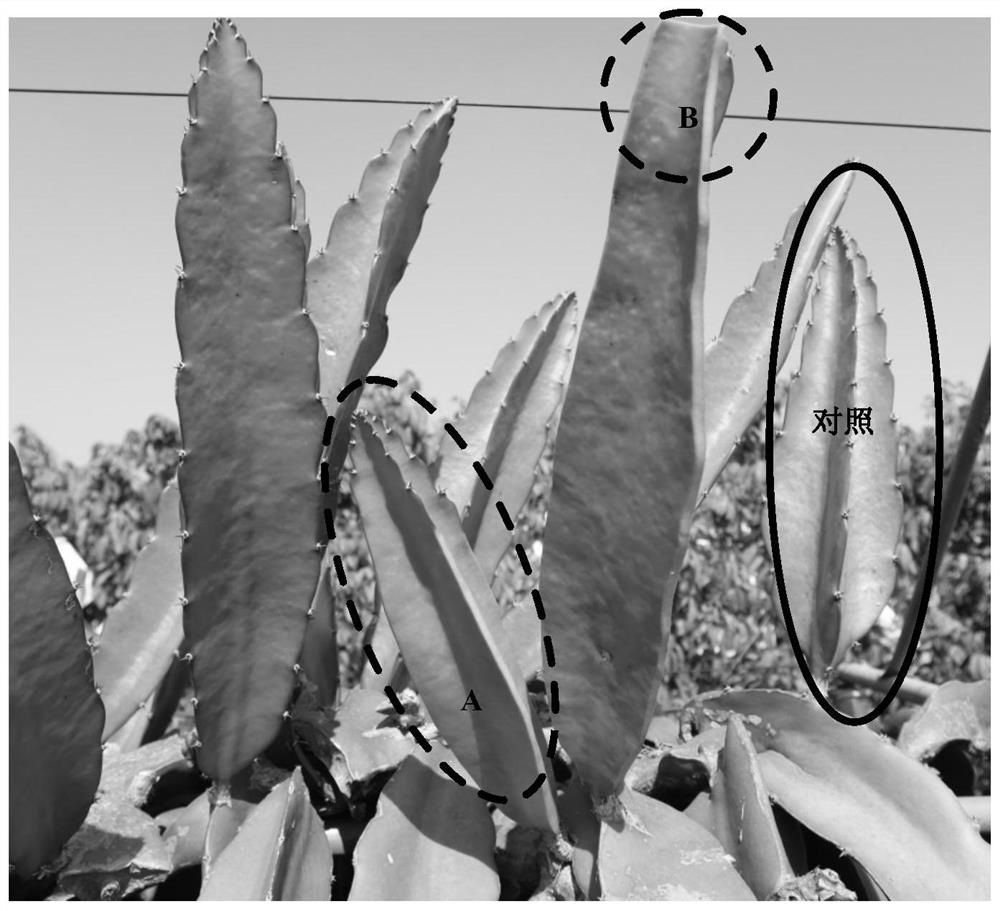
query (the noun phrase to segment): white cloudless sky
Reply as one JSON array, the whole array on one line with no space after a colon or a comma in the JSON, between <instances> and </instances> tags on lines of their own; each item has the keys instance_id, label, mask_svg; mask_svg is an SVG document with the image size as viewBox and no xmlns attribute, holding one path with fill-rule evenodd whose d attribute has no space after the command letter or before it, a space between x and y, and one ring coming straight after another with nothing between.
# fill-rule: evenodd
<instances>
[{"instance_id":1,"label":"white cloudless sky","mask_svg":"<svg viewBox=\"0 0 1000 911\"><path fill-rule=\"evenodd\" d=\"M389 305L390 340L377 371L388 376L414 369L428 397L441 402L467 395L498 349L528 315L559 291L589 297L602 246L623 115L614 136L605 133L595 109L601 98L626 108L646 44L642 37L624 48L617 39L636 19L565 18L559 19L238 19L270 94L429 100L453 94L466 101L584 106L595 112L514 111L460 106L440 178L409 268ZM10 425L26 423L65 458L83 462L96 441L116 441L154 412L176 418L173 384L178 352L173 320L174 266L180 263L173 223L186 104L183 99L14 94L10 98ZM770 255L789 215L831 168L851 157L872 164L890 180L909 213L922 249L935 306L943 376L975 384L989 341L989 138L987 134L776 122L762 151L748 164L741 155L763 124L728 119L715 149L718 163L738 162L734 174L712 185L705 335L716 333L726 308ZM989 127L989 21L984 19L740 19L750 34L734 44L736 82L730 112L763 115L769 86L752 52L763 43L774 65L780 115ZM212 19L13 19L9 22L11 87L186 92ZM366 163L416 111L416 106L275 101L279 132L306 190L314 249L323 243L333 212L356 187ZM910 252L889 203L867 178L859 177L839 223L854 235L871 264L888 325L898 415L908 424L924 423L924 401L932 392L927 331ZM619 57L609 89L601 90L599 74L609 53Z\"/></svg>"}]
</instances>

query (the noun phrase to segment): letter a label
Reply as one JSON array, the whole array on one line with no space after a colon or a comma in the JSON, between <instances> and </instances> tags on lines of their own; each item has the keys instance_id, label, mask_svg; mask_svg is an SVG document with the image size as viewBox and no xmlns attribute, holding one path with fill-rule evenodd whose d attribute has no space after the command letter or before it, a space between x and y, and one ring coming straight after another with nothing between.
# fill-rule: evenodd
<instances>
[{"instance_id":1,"label":"letter a label","mask_svg":"<svg viewBox=\"0 0 1000 911\"><path fill-rule=\"evenodd\" d=\"M470 690L467 698L461 710L466 711L470 710L475 711L482 711L481 707L477 700L473 690Z\"/></svg>"}]
</instances>

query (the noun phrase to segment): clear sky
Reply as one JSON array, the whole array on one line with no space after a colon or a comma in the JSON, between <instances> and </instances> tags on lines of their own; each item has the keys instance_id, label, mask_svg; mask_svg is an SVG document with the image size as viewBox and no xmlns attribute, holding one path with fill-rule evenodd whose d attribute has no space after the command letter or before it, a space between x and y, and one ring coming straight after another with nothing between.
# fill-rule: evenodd
<instances>
[{"instance_id":1,"label":"clear sky","mask_svg":"<svg viewBox=\"0 0 1000 911\"><path fill-rule=\"evenodd\" d=\"M94 441L116 441L154 412L174 417L173 368L179 358L173 320L174 266L180 262L173 223L186 104L182 99L17 95L10 96L11 265L11 424L27 423L66 459L85 460ZM444 164L409 270L389 303L390 341L378 371L391 376L413 368L431 399L465 396L521 321L558 291L589 297L602 245L620 134L609 136L595 113L460 108ZM778 122L758 157L712 187L712 221L705 308L706 336L716 333L729 302L747 285L782 233L787 217L832 167L853 156L883 171L903 200L920 241L934 298L944 377L975 383L989 343L989 139L988 135ZM269 94L321 95L548 104L627 107L645 40L623 47L617 40L635 19L558 19L295 20L239 19ZM743 19L752 40L735 44L736 85L730 112L764 114L767 88L751 46L762 42L773 62L780 115L989 126L989 24L985 19ZM10 20L10 82L12 86L186 92L211 22L207 19ZM280 135L306 188L314 248L323 243L333 211L356 187L366 162L416 110L413 106L275 101ZM869 259L886 313L899 417L911 424L924 423L923 402L931 394L930 363L921 301L909 251L889 204L870 180L859 178L841 220ZM737 161L762 125L730 119L719 137L717 161ZM620 59L606 93L598 82L607 55Z\"/></svg>"}]
</instances>

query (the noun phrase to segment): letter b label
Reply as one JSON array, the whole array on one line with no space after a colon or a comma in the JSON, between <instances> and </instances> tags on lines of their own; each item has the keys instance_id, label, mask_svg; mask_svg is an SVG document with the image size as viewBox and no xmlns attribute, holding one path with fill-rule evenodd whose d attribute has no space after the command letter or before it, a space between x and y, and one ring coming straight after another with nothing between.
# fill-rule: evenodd
<instances>
[{"instance_id":1,"label":"letter b label","mask_svg":"<svg viewBox=\"0 0 1000 911\"><path fill-rule=\"evenodd\" d=\"M680 128L691 128L698 125L697 109L692 106L681 106L679 109L681 113L680 120Z\"/></svg>"}]
</instances>

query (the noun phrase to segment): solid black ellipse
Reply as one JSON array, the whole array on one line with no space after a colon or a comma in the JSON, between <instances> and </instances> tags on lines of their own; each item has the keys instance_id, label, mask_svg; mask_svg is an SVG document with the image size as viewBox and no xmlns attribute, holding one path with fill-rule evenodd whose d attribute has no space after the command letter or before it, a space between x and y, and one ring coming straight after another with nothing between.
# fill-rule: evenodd
<instances>
[{"instance_id":1,"label":"solid black ellipse","mask_svg":"<svg viewBox=\"0 0 1000 911\"><path fill-rule=\"evenodd\" d=\"M943 471L943 416L942 387L937 334L930 292L923 261L912 225L900 199L889 182L878 170L862 162L846 162L830 171L813 192L805 207L790 244L777 300L772 336L767 382L765 449L767 504L775 579L785 624L797 663L814 698L830 717L844 725L859 726L873 721L889 706L899 690L913 660L929 601L940 531ZM935 422L935 475L931 530L922 593L915 624L906 653L899 670L881 701L867 714L854 718L843 714L831 705L816 683L795 632L782 571L774 495L773 417L780 332L791 273L806 226L822 194L837 177L851 170L866 174L877 183L892 204L908 242L920 286L927 326L933 378Z\"/></svg>"}]
</instances>

